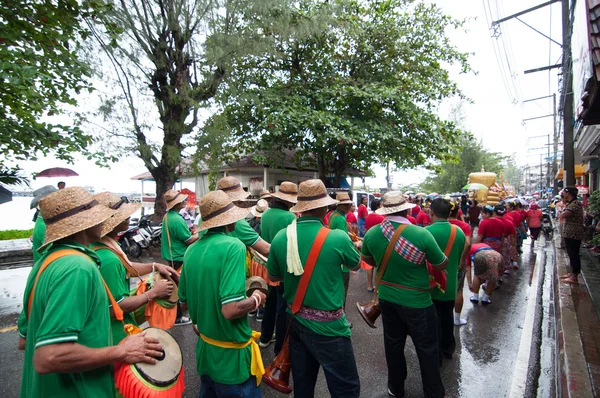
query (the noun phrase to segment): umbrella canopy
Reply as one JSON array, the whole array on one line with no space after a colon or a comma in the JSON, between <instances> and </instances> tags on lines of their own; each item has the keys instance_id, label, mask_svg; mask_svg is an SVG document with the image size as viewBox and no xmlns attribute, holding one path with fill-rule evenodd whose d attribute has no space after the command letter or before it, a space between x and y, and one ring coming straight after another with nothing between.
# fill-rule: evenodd
<instances>
[{"instance_id":1,"label":"umbrella canopy","mask_svg":"<svg viewBox=\"0 0 600 398\"><path fill-rule=\"evenodd\" d=\"M414 191L407 191L403 193L408 194L411 195L409 194L414 194Z\"/></svg>"},{"instance_id":2,"label":"umbrella canopy","mask_svg":"<svg viewBox=\"0 0 600 398\"><path fill-rule=\"evenodd\" d=\"M1 185L0 186L0 204L1 204L12 201L12 192L7 189Z\"/></svg>"},{"instance_id":3,"label":"umbrella canopy","mask_svg":"<svg viewBox=\"0 0 600 398\"><path fill-rule=\"evenodd\" d=\"M478 183L472 183L468 184L461 188L464 190L488 190L488 187L482 184Z\"/></svg>"},{"instance_id":4,"label":"umbrella canopy","mask_svg":"<svg viewBox=\"0 0 600 398\"><path fill-rule=\"evenodd\" d=\"M429 196L438 196L440 195L436 192L432 192L434 193L430 193Z\"/></svg>"},{"instance_id":5,"label":"umbrella canopy","mask_svg":"<svg viewBox=\"0 0 600 398\"><path fill-rule=\"evenodd\" d=\"M427 194L422 192L418 193L415 195L418 197L424 196L427 196Z\"/></svg>"},{"instance_id":6,"label":"umbrella canopy","mask_svg":"<svg viewBox=\"0 0 600 398\"><path fill-rule=\"evenodd\" d=\"M449 195L450 197L454 198L458 197L462 197L464 195L461 193L453 193Z\"/></svg>"},{"instance_id":7,"label":"umbrella canopy","mask_svg":"<svg viewBox=\"0 0 600 398\"><path fill-rule=\"evenodd\" d=\"M514 200L519 202L520 203L524 206L528 206L530 204L526 199L522 198L515 198Z\"/></svg>"},{"instance_id":8,"label":"umbrella canopy","mask_svg":"<svg viewBox=\"0 0 600 398\"><path fill-rule=\"evenodd\" d=\"M57 167L58 168L52 168L46 169L40 172L35 175L36 178L41 177L65 177L80 176L76 172L70 169Z\"/></svg>"}]
</instances>

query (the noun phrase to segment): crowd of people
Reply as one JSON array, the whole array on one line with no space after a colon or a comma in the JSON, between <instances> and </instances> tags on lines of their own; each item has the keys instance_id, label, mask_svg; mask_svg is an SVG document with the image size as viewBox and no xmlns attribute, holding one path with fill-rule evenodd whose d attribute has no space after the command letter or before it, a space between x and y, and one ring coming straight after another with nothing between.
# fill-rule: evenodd
<instances>
[{"instance_id":1,"label":"crowd of people","mask_svg":"<svg viewBox=\"0 0 600 398\"><path fill-rule=\"evenodd\" d=\"M35 192L32 208L38 209L33 241L36 260L25 289L22 312L19 318L19 348L25 350L21 397L118 396L112 366L116 363L156 363L164 354L161 342L139 329L137 312L177 293L178 303L156 313L154 322L166 328L193 323L199 337L196 348L196 368L201 380L200 397L261 397L259 385L265 372L260 350L274 344L275 356L288 349L296 397L313 397L319 368L323 368L331 397L360 397L360 384L345 307L351 271L367 269L367 291L377 293L383 324L383 338L388 371L386 390L390 396L404 397L407 369L404 348L409 335L417 352L425 397L445 397L445 391L439 368L454 356L455 346L454 327L468 323L461 316L465 278L474 304L490 305L492 296L505 277L518 270L523 240L530 236L532 246L539 237L542 214L535 202L526 208L521 202L509 200L496 206L481 206L465 196L455 201L442 198L413 198L393 190L374 200L361 199L357 209L348 192L339 192L331 198L321 180L282 183L276 192L262 191L255 207L246 206L249 194L235 177L224 177L217 182L216 189L199 199L199 214L196 218L186 195L174 190L166 191L161 254L167 264L130 262L116 240L140 205L106 191L92 196L80 186L61 189L45 187ZM567 187L561 195L566 207L560 213L572 270L563 280L575 284L580 270L578 261L581 206L575 187ZM130 278L159 273L163 277L130 290ZM265 288L247 290L247 279L263 277ZM262 318L260 333L251 329L247 318L253 315Z\"/></svg>"}]
</instances>

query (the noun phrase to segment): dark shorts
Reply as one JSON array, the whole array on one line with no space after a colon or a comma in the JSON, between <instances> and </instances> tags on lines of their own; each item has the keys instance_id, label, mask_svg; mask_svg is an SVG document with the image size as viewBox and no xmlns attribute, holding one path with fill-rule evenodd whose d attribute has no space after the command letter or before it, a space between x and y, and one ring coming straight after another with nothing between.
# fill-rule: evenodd
<instances>
[{"instance_id":1,"label":"dark shorts","mask_svg":"<svg viewBox=\"0 0 600 398\"><path fill-rule=\"evenodd\" d=\"M466 268L464 269L459 269L458 272L458 277L457 292L461 292L462 291L464 287L464 283L466 274Z\"/></svg>"}]
</instances>

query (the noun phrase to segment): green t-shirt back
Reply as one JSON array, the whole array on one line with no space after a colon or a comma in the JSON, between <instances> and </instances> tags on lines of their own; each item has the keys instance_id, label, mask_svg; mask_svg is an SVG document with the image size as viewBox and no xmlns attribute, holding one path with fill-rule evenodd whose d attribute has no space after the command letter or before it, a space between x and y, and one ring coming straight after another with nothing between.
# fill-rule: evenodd
<instances>
[{"instance_id":1,"label":"green t-shirt back","mask_svg":"<svg viewBox=\"0 0 600 398\"><path fill-rule=\"evenodd\" d=\"M190 316L200 332L207 337L224 342L245 343L250 339L252 332L246 316L229 321L222 315L221 307L225 304L245 299L245 265L246 247L240 240L224 233L223 228L208 230L204 237L191 245L186 253L179 284L179 298L181 302L187 303ZM209 344L198 338L196 352L197 371L199 375L207 375L218 384L239 384L250 378L251 348L235 349L220 348Z\"/></svg>"},{"instance_id":2,"label":"green t-shirt back","mask_svg":"<svg viewBox=\"0 0 600 398\"><path fill-rule=\"evenodd\" d=\"M332 311L343 307L344 301L344 290L341 264L346 268L354 268L359 264L360 256L346 232L336 230L332 230L327 237L323 245L316 264L303 302L304 306L315 309ZM282 277L285 285L284 298L288 304L292 304L301 278L287 271L287 230L283 229L277 233L271 245L267 266L269 274L273 276ZM324 227L322 221L315 217L300 217L297 222L298 249L301 262L304 266L315 239L320 229ZM298 321L315 333L327 336L337 336L350 337L351 333L345 315L333 322L316 322L297 317Z\"/></svg>"},{"instance_id":3,"label":"green t-shirt back","mask_svg":"<svg viewBox=\"0 0 600 398\"><path fill-rule=\"evenodd\" d=\"M447 275L447 286L444 294L439 288L434 288L431 294L432 300L441 301L452 301L456 298L458 279L458 268L461 256L463 251L466 238L463 231L456 226L453 226L457 230L455 240L453 244L452 249L448 258L448 265L446 269ZM451 232L450 226L452 226L448 221L436 221L431 225L424 228L431 233L442 251L446 248Z\"/></svg>"},{"instance_id":4,"label":"green t-shirt back","mask_svg":"<svg viewBox=\"0 0 600 398\"><path fill-rule=\"evenodd\" d=\"M261 236L266 242L271 243L278 232L292 223L296 218L293 212L277 208L270 208L264 212L261 218Z\"/></svg>"},{"instance_id":5,"label":"green t-shirt back","mask_svg":"<svg viewBox=\"0 0 600 398\"><path fill-rule=\"evenodd\" d=\"M117 303L119 303L130 296L130 288L129 278L126 277L127 272L120 259L116 254L109 250L107 246L101 243L95 243L90 246L96 253L101 260L101 264L99 269L102 276ZM131 312L124 312L123 317L123 322L111 317L111 328L113 344L117 344L127 336L125 332L123 323L137 325Z\"/></svg>"},{"instance_id":6,"label":"green t-shirt back","mask_svg":"<svg viewBox=\"0 0 600 398\"><path fill-rule=\"evenodd\" d=\"M46 225L41 216L38 214L34 227L32 235L32 240L33 262L36 263L44 254L39 252L36 250L43 245L45 238Z\"/></svg>"},{"instance_id":7,"label":"green t-shirt back","mask_svg":"<svg viewBox=\"0 0 600 398\"><path fill-rule=\"evenodd\" d=\"M328 218L329 224L329 228L332 229L336 229L341 230L347 233L348 233L348 227L346 219L345 214L336 209L335 211L331 213L329 219Z\"/></svg>"},{"instance_id":8,"label":"green t-shirt back","mask_svg":"<svg viewBox=\"0 0 600 398\"><path fill-rule=\"evenodd\" d=\"M242 219L236 222L236 227L234 231L226 234L238 238L245 246L250 247L254 246L260 239L260 237L256 231L251 227L246 219Z\"/></svg>"},{"instance_id":9,"label":"green t-shirt back","mask_svg":"<svg viewBox=\"0 0 600 398\"><path fill-rule=\"evenodd\" d=\"M191 237L191 232L184 218L177 212L173 210L169 210L164 217L162 225L161 254L163 259L173 261L183 261L184 255L188 247L185 242ZM170 239L171 249L169 247L169 241ZM167 234L167 224L169 234Z\"/></svg>"},{"instance_id":10,"label":"green t-shirt back","mask_svg":"<svg viewBox=\"0 0 600 398\"><path fill-rule=\"evenodd\" d=\"M23 398L68 397L91 397L114 398L115 392L112 369L110 365L88 371L72 373L58 373L40 374L35 371L33 361L35 349L46 345L73 342L92 348L100 348L110 346L112 342L110 329L109 302L98 268L98 257L89 249L75 242L69 241L50 246L44 257L50 253L62 249L77 249L89 257L73 255L63 257L53 262L41 275L36 286L31 313L27 321L26 344L20 395ZM32 269L27 281L23 302L23 308L27 308L28 298L39 267Z\"/></svg>"},{"instance_id":11,"label":"green t-shirt back","mask_svg":"<svg viewBox=\"0 0 600 398\"><path fill-rule=\"evenodd\" d=\"M396 286L381 283L378 290L379 298L392 303L413 308L425 308L433 305L429 288L429 276L425 261L419 264L408 261L393 249L382 280ZM419 226L407 225L401 235L417 249L425 254L427 260L435 266L444 262L445 256L430 232ZM363 240L362 251L363 256L374 258L378 269L389 242L383 233L380 227L374 227L367 232ZM391 220L392 226L396 229L400 224ZM408 289L399 287L398 286L408 287Z\"/></svg>"}]
</instances>

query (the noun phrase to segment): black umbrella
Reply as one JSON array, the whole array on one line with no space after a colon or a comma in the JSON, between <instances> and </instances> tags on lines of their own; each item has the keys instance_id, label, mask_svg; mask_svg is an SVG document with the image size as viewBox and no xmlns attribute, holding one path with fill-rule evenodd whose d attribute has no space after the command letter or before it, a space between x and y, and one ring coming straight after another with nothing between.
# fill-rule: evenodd
<instances>
[{"instance_id":1,"label":"black umbrella","mask_svg":"<svg viewBox=\"0 0 600 398\"><path fill-rule=\"evenodd\" d=\"M1 204L12 201L12 192L5 188L4 186L0 185L0 204Z\"/></svg>"}]
</instances>

